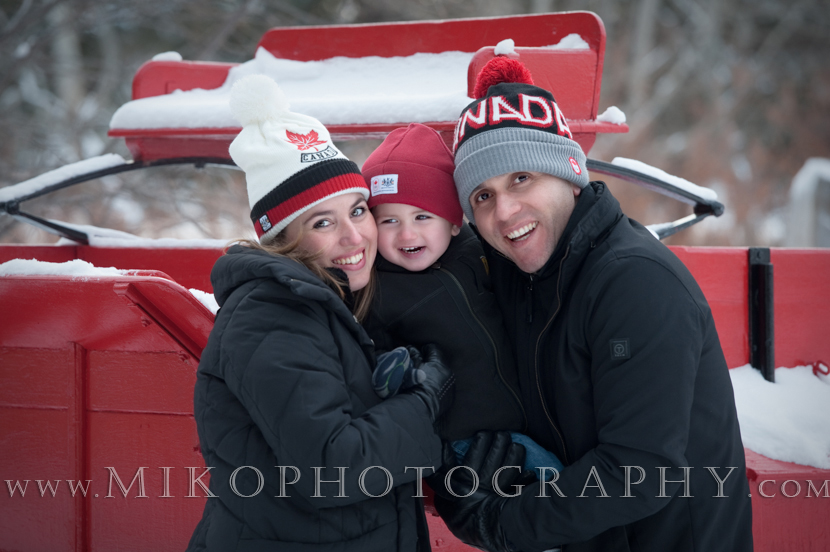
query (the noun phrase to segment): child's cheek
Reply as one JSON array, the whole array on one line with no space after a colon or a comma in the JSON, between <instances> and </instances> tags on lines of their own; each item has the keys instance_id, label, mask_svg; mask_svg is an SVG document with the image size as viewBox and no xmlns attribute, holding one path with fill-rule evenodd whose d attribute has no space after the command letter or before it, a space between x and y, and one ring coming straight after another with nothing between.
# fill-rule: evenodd
<instances>
[{"instance_id":1,"label":"child's cheek","mask_svg":"<svg viewBox=\"0 0 830 552\"><path fill-rule=\"evenodd\" d=\"M394 233L388 228L386 228L382 225L378 225L378 252L388 260L395 251L392 245L394 239Z\"/></svg>"}]
</instances>

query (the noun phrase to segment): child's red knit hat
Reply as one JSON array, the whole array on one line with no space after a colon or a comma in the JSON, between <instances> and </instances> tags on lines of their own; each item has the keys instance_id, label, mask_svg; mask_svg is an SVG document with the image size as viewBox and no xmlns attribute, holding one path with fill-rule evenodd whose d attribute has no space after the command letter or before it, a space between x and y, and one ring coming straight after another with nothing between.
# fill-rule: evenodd
<instances>
[{"instance_id":1,"label":"child's red knit hat","mask_svg":"<svg viewBox=\"0 0 830 552\"><path fill-rule=\"evenodd\" d=\"M412 123L407 127L394 130L368 158L362 168L362 174L372 193L367 203L371 208L384 203L401 203L424 209L460 227L463 215L453 179L454 163L453 155L438 133L430 127L417 123Z\"/></svg>"}]
</instances>

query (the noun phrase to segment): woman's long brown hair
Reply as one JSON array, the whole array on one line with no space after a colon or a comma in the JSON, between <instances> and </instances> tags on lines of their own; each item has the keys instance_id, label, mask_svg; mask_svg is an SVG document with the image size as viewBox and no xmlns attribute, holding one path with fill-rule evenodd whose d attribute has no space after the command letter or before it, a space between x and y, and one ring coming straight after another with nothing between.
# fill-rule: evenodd
<instances>
[{"instance_id":1,"label":"woman's long brown hair","mask_svg":"<svg viewBox=\"0 0 830 552\"><path fill-rule=\"evenodd\" d=\"M341 299L345 300L345 294L342 288L343 285L348 285L348 281L344 282L315 262L319 257L321 253L312 253L305 251L298 247L302 237L302 233L294 240L288 242L284 231L279 233L269 244L262 244L258 241L247 239L238 240L229 245L237 244L254 249L260 250L272 255L288 258L303 265L337 292ZM359 322L363 322L370 309L375 286L375 270L372 266L369 281L365 287L353 293L354 303L352 307L352 312Z\"/></svg>"}]
</instances>

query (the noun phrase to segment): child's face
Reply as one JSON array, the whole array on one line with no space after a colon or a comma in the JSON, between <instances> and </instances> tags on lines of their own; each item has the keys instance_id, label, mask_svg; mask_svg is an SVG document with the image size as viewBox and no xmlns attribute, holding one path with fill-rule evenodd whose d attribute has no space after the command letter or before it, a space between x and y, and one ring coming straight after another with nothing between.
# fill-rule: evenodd
<instances>
[{"instance_id":1,"label":"child's face","mask_svg":"<svg viewBox=\"0 0 830 552\"><path fill-rule=\"evenodd\" d=\"M387 204L377 205L373 210L378 232L378 251L389 261L410 271L421 271L432 265L446 250L452 237L458 234L460 229L445 219L417 207L404 204Z\"/></svg>"}]
</instances>

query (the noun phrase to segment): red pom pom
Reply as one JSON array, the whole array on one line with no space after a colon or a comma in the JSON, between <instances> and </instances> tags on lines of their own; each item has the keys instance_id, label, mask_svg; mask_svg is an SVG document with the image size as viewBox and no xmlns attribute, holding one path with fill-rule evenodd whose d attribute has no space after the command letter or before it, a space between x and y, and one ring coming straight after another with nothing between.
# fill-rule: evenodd
<instances>
[{"instance_id":1,"label":"red pom pom","mask_svg":"<svg viewBox=\"0 0 830 552\"><path fill-rule=\"evenodd\" d=\"M497 56L492 59L482 68L477 77L474 92L475 99L479 99L484 97L491 86L502 83L520 83L534 85L531 73L520 61L502 56Z\"/></svg>"}]
</instances>

